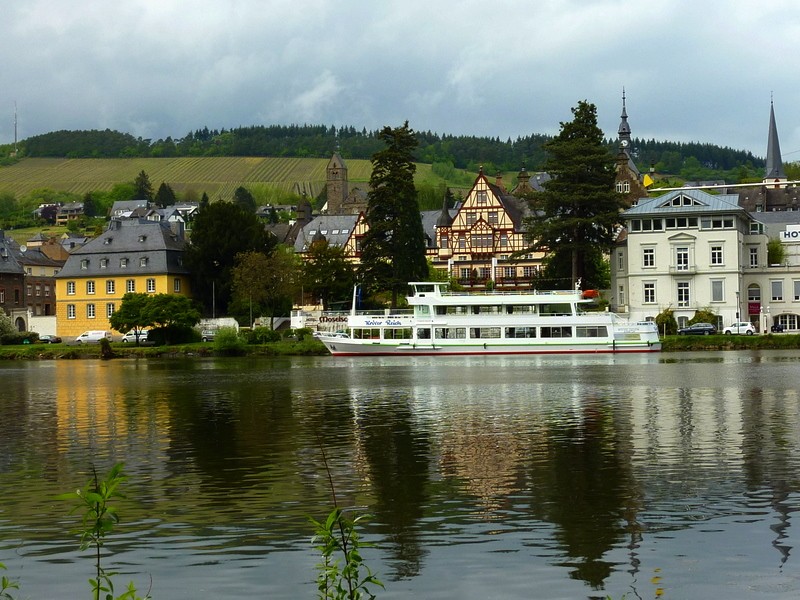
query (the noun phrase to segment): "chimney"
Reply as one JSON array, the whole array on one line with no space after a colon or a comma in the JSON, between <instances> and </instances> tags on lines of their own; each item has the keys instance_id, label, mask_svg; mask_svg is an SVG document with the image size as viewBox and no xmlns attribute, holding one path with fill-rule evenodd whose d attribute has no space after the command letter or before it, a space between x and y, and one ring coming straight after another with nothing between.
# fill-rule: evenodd
<instances>
[{"instance_id":1,"label":"chimney","mask_svg":"<svg viewBox=\"0 0 800 600\"><path fill-rule=\"evenodd\" d=\"M496 175L496 185L503 191L505 191L505 188L503 186L503 178L502 174L499 170Z\"/></svg>"}]
</instances>

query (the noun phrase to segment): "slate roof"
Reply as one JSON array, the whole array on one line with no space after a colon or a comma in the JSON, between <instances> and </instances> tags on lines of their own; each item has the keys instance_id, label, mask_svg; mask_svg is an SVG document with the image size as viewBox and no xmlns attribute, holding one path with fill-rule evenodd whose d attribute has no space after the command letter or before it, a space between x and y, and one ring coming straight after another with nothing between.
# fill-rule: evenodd
<instances>
[{"instance_id":1,"label":"slate roof","mask_svg":"<svg viewBox=\"0 0 800 600\"><path fill-rule=\"evenodd\" d=\"M337 247L343 247L351 233L358 219L358 215L320 215L311 220L308 224L304 226L298 234L295 240L294 245L295 252L300 253L305 252L314 240L316 236L323 236L328 242L330 246Z\"/></svg>"},{"instance_id":2,"label":"slate roof","mask_svg":"<svg viewBox=\"0 0 800 600\"><path fill-rule=\"evenodd\" d=\"M0 229L0 273L18 275L23 275L24 271L23 267L17 259L13 240L5 237L4 231Z\"/></svg>"},{"instance_id":3,"label":"slate roof","mask_svg":"<svg viewBox=\"0 0 800 600\"><path fill-rule=\"evenodd\" d=\"M713 195L701 190L676 190L657 197L640 198L636 205L628 209L621 214L625 217L652 215L723 212L746 213L745 209L738 205L738 194ZM685 196L693 199L698 203L691 206L686 205L674 206L662 206L666 203L680 196Z\"/></svg>"},{"instance_id":4,"label":"slate roof","mask_svg":"<svg viewBox=\"0 0 800 600\"><path fill-rule=\"evenodd\" d=\"M112 219L107 230L83 246L74 250L58 275L59 278L74 277L109 276L156 274L187 274L188 270L182 265L182 255L185 248L185 240L182 235L176 233L165 223L140 219ZM128 259L126 267L121 266L121 259ZM102 259L107 259L107 266L101 266ZM88 260L86 267L82 268L83 260ZM142 258L146 259L146 265L142 265Z\"/></svg>"}]
</instances>

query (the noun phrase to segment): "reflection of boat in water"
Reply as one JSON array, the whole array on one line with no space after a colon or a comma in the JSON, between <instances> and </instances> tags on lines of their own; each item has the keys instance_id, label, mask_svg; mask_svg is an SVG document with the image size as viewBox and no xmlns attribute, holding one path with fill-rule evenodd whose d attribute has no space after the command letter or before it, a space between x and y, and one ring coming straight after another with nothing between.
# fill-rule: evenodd
<instances>
[{"instance_id":1,"label":"reflection of boat in water","mask_svg":"<svg viewBox=\"0 0 800 600\"><path fill-rule=\"evenodd\" d=\"M629 322L613 313L581 310L582 306L592 301L583 298L580 290L513 292L450 292L445 282L416 282L409 284L414 293L407 298L410 309L401 311L353 311L348 315L346 331L334 333L320 332L317 336L334 355L350 355L411 354L415 355L631 352L653 352L661 349L657 328L653 322Z\"/></svg>"}]
</instances>

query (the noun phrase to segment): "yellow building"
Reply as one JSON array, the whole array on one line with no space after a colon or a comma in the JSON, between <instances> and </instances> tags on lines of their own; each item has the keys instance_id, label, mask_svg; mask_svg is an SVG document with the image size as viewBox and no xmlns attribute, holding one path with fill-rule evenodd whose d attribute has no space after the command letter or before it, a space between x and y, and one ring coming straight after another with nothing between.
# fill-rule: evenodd
<instances>
[{"instance_id":1,"label":"yellow building","mask_svg":"<svg viewBox=\"0 0 800 600\"><path fill-rule=\"evenodd\" d=\"M72 253L56 279L56 298L57 334L66 339L76 337L86 330L112 330L109 321L110 316L121 304L123 295L128 292L155 294L160 293L174 293L191 297L188 273L182 261L185 241L181 225L136 219L112 219L104 233Z\"/></svg>"}]
</instances>

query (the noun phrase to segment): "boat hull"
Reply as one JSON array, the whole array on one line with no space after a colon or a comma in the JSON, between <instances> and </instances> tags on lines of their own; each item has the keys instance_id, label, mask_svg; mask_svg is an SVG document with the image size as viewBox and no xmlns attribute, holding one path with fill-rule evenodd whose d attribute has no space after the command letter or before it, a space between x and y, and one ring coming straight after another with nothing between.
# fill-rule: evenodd
<instances>
[{"instance_id":1,"label":"boat hull","mask_svg":"<svg viewBox=\"0 0 800 600\"><path fill-rule=\"evenodd\" d=\"M580 343L494 344L490 343L464 344L426 344L412 343L392 344L385 341L358 340L339 338L328 338L322 335L320 339L333 356L381 355L492 355L551 354L635 353L661 351L661 343L600 342Z\"/></svg>"}]
</instances>

